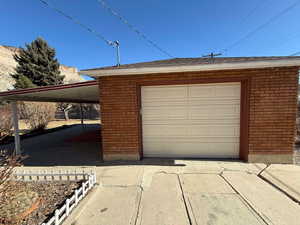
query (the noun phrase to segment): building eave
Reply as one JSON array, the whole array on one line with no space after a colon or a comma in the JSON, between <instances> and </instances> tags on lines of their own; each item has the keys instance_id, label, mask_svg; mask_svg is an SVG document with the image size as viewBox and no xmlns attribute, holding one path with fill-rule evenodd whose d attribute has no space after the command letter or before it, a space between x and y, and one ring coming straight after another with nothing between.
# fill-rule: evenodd
<instances>
[{"instance_id":1,"label":"building eave","mask_svg":"<svg viewBox=\"0 0 300 225\"><path fill-rule=\"evenodd\" d=\"M132 68L120 69L100 69L82 70L78 73L89 75L94 77L109 76L131 75L144 74L159 74L163 73L186 72L206 71L223 70L246 69L261 68L284 67L300 67L300 59L281 59L279 60L267 60L248 62L240 62L226 63L210 64L188 65L169 66L151 67Z\"/></svg>"}]
</instances>

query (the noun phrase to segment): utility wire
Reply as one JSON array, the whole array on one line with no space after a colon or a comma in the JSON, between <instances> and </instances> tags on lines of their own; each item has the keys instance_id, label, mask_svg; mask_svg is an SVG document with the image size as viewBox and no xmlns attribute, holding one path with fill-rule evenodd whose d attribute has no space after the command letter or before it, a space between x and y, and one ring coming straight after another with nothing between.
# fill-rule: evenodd
<instances>
[{"instance_id":1,"label":"utility wire","mask_svg":"<svg viewBox=\"0 0 300 225\"><path fill-rule=\"evenodd\" d=\"M269 1L271 0L264 0L266 1L260 0L259 0L257 4L256 4L254 8L251 9L241 21L239 24L239 25L243 25L249 18L250 17L263 5Z\"/></svg>"},{"instance_id":2,"label":"utility wire","mask_svg":"<svg viewBox=\"0 0 300 225\"><path fill-rule=\"evenodd\" d=\"M126 19L113 9L103 0L97 0L101 5L109 11L112 15L116 17L142 38L148 42L151 45L157 49L161 52L169 57L174 57L149 38L134 26L127 21L129 20Z\"/></svg>"},{"instance_id":3,"label":"utility wire","mask_svg":"<svg viewBox=\"0 0 300 225\"><path fill-rule=\"evenodd\" d=\"M272 17L266 22L260 25L256 28L244 36L240 39L233 43L223 50L223 51L227 51L233 48L249 38L259 31L263 29L270 24L294 8L298 5L299 5L300 1L299 0L294 3L281 11L274 16Z\"/></svg>"},{"instance_id":4,"label":"utility wire","mask_svg":"<svg viewBox=\"0 0 300 225\"><path fill-rule=\"evenodd\" d=\"M300 55L300 51L299 51L297 52L296 52L288 56L295 56Z\"/></svg>"},{"instance_id":5,"label":"utility wire","mask_svg":"<svg viewBox=\"0 0 300 225\"><path fill-rule=\"evenodd\" d=\"M96 31L86 25L82 23L77 19L67 14L61 10L55 7L50 5L47 1L43 0L38 0L42 3L53 10L60 14L66 18L77 24L89 32L93 34L100 39L106 43L107 45L112 46L113 44L113 42L107 39L102 35Z\"/></svg>"}]
</instances>

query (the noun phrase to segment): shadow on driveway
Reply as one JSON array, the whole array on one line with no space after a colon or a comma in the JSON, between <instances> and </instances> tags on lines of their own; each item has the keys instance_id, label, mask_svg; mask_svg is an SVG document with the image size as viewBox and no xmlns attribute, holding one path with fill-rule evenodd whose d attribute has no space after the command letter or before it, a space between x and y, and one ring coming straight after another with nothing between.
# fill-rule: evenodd
<instances>
[{"instance_id":1,"label":"shadow on driveway","mask_svg":"<svg viewBox=\"0 0 300 225\"><path fill-rule=\"evenodd\" d=\"M101 143L100 131L101 127L100 124L86 124L82 127L81 125L76 125L50 133L28 138L21 141L21 148L24 155L29 157L22 163L26 166L95 166L101 164L102 161L101 156ZM13 143L0 147L7 149L12 150L15 148Z\"/></svg>"},{"instance_id":2,"label":"shadow on driveway","mask_svg":"<svg viewBox=\"0 0 300 225\"><path fill-rule=\"evenodd\" d=\"M75 125L49 133L31 137L21 140L21 148L24 155L29 156L23 161L24 166L37 166L41 167L48 166L122 166L143 165L166 166L178 166L176 167L187 166L181 161L184 160L173 159L145 158L139 161L121 161L103 162L101 151L101 124L85 124L83 128L81 125ZM238 160L218 159L185 159L191 162L204 161L236 162ZM7 149L13 151L14 147L14 143L0 146L1 149Z\"/></svg>"}]
</instances>

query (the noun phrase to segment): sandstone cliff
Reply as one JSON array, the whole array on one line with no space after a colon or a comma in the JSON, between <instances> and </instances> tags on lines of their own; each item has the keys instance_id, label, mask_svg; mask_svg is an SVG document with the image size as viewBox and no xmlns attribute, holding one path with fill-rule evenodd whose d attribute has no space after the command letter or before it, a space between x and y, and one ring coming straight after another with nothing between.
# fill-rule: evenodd
<instances>
[{"instance_id":1,"label":"sandstone cliff","mask_svg":"<svg viewBox=\"0 0 300 225\"><path fill-rule=\"evenodd\" d=\"M18 53L19 49L15 47L7 46L0 45L0 92L13 89L14 81L14 79L9 75L14 72L14 70L17 64L13 57L13 54ZM84 79L80 76L76 67L73 67L62 65L60 67L61 74L65 76L64 83L72 83L84 81Z\"/></svg>"}]
</instances>

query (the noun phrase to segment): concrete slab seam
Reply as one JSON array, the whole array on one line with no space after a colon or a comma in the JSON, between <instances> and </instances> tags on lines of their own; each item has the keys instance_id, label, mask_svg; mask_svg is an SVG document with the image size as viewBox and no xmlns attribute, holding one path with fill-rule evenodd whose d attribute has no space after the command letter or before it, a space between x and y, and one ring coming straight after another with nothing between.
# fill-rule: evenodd
<instances>
[{"instance_id":1,"label":"concrete slab seam","mask_svg":"<svg viewBox=\"0 0 300 225\"><path fill-rule=\"evenodd\" d=\"M136 214L132 216L135 218L132 218L133 223L129 222L132 223L130 224L137 225L138 217L140 213L140 209L141 201L143 193L143 189L141 186L140 190L137 195L136 199L137 205L136 210Z\"/></svg>"},{"instance_id":2,"label":"concrete slab seam","mask_svg":"<svg viewBox=\"0 0 300 225\"><path fill-rule=\"evenodd\" d=\"M193 208L189 198L187 198L188 200L189 205L194 218L196 218L194 210L194 208ZM194 219L195 224L198 225L197 221L198 220Z\"/></svg>"},{"instance_id":3,"label":"concrete slab seam","mask_svg":"<svg viewBox=\"0 0 300 225\"><path fill-rule=\"evenodd\" d=\"M244 204L246 208L249 209L250 213L256 217L257 218L258 218L262 219L262 222L268 225L270 223L268 223L264 220L263 220L259 213L257 213L255 209L253 209L255 208L251 206L240 194L236 193L236 194L240 199L243 204L243 206Z\"/></svg>"},{"instance_id":4,"label":"concrete slab seam","mask_svg":"<svg viewBox=\"0 0 300 225\"><path fill-rule=\"evenodd\" d=\"M242 170L227 169L227 168L222 167L223 170L218 174L220 175L224 173L222 172L244 172L248 174L256 174L252 172L247 170L246 171Z\"/></svg>"},{"instance_id":5,"label":"concrete slab seam","mask_svg":"<svg viewBox=\"0 0 300 225\"><path fill-rule=\"evenodd\" d=\"M268 164L265 168L260 171L260 173L258 173L258 177L259 176L266 170L270 167L270 164Z\"/></svg>"},{"instance_id":6,"label":"concrete slab seam","mask_svg":"<svg viewBox=\"0 0 300 225\"><path fill-rule=\"evenodd\" d=\"M177 173L173 172L167 172L163 170L161 171L154 172L154 174L158 174L162 173L165 174L180 175L196 174L205 174L210 175L214 174L219 175L222 173L223 173L223 171L216 173L199 172L181 172ZM234 171L237 172L245 172L243 171Z\"/></svg>"},{"instance_id":7,"label":"concrete slab seam","mask_svg":"<svg viewBox=\"0 0 300 225\"><path fill-rule=\"evenodd\" d=\"M215 173L200 172L185 172L179 173L177 174L183 175L196 174L197 175L198 174L211 175L215 174L216 175L220 175L223 171Z\"/></svg>"},{"instance_id":8,"label":"concrete slab seam","mask_svg":"<svg viewBox=\"0 0 300 225\"><path fill-rule=\"evenodd\" d=\"M296 203L300 205L300 201L296 198L294 197L286 191L281 188L264 177L260 174L257 176L265 182L272 186L274 188L281 192L281 193L285 195L290 199ZM281 183L286 187L290 189L292 189L292 188L286 185L276 178L269 173L265 171L265 173L266 173L276 180ZM299 192L294 191L297 193Z\"/></svg>"},{"instance_id":9,"label":"concrete slab seam","mask_svg":"<svg viewBox=\"0 0 300 225\"><path fill-rule=\"evenodd\" d=\"M176 175L179 183L180 191L181 189L181 194L183 198L183 201L185 208L188 219L190 225L192 225L192 220L188 210L188 208L186 200L183 189L180 179L179 175L177 173Z\"/></svg>"},{"instance_id":10,"label":"concrete slab seam","mask_svg":"<svg viewBox=\"0 0 300 225\"><path fill-rule=\"evenodd\" d=\"M261 169L257 164L255 164L253 165L261 171L257 174L260 174L268 168L271 164L265 164L265 167Z\"/></svg>"},{"instance_id":11,"label":"concrete slab seam","mask_svg":"<svg viewBox=\"0 0 300 225\"><path fill-rule=\"evenodd\" d=\"M141 189L140 195L138 201L136 216L134 223L134 225L137 225L139 217L140 219L140 225L142 222L141 205L142 200L144 191L143 182L145 174L145 170L143 167L142 174L140 180L140 191Z\"/></svg>"},{"instance_id":12,"label":"concrete slab seam","mask_svg":"<svg viewBox=\"0 0 300 225\"><path fill-rule=\"evenodd\" d=\"M142 218L140 209L141 205L142 198L143 194L143 189L141 189L140 195L138 201L137 208L136 217L134 221L134 225L138 225L137 224L139 216L141 219L140 218L140 223L142 222Z\"/></svg>"},{"instance_id":13,"label":"concrete slab seam","mask_svg":"<svg viewBox=\"0 0 300 225\"><path fill-rule=\"evenodd\" d=\"M258 210L256 210L254 206L252 206L250 202L245 198L244 197L244 196L239 193L237 189L233 187L233 186L223 175L223 173L220 175L222 179L224 179L225 182L235 191L237 195L241 197L240 198L244 200L244 201L248 206L248 207L252 209L261 220L267 225L269 224L266 220L265 218L268 218L269 221L271 221L267 216L262 213L258 212Z\"/></svg>"},{"instance_id":14,"label":"concrete slab seam","mask_svg":"<svg viewBox=\"0 0 300 225\"><path fill-rule=\"evenodd\" d=\"M276 180L284 186L288 188L297 193L298 193L297 191L290 187L286 185L270 173L266 170L272 165L270 164L268 164L257 176L265 182L267 183L273 187L278 190L289 198L293 201L298 204L300 204L300 201L291 195L286 191L281 188L270 181L264 177L262 175L263 172L266 173L274 179Z\"/></svg>"}]
</instances>

